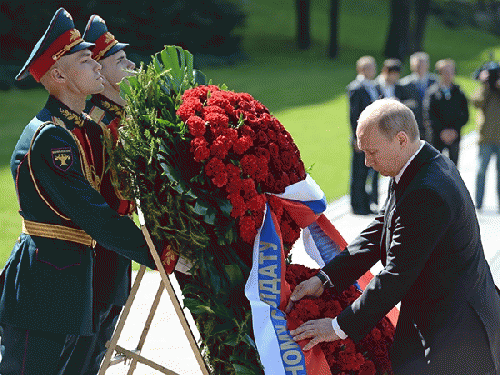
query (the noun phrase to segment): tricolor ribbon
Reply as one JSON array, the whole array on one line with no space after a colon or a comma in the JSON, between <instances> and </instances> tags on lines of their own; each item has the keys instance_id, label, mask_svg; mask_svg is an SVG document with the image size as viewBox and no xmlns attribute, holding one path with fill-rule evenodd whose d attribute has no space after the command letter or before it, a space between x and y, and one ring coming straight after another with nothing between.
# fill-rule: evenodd
<instances>
[{"instance_id":1,"label":"tricolor ribbon","mask_svg":"<svg viewBox=\"0 0 500 375\"><path fill-rule=\"evenodd\" d=\"M266 375L331 375L330 370L323 353L319 346L305 352L301 349L306 342L297 343L293 341L287 327L284 311L291 293L289 285L285 280L285 262L283 244L279 224L268 203L266 203L264 220L255 238L253 253L253 265L245 287L245 293L250 302L255 340ZM346 247L347 243L333 225L323 214L326 208L326 198L321 189L309 175L305 179L295 184L288 186L283 194L277 195L283 206L299 226L304 229L303 238L306 252L322 267L330 261ZM363 289L372 277L371 273L359 280Z\"/></svg>"}]
</instances>

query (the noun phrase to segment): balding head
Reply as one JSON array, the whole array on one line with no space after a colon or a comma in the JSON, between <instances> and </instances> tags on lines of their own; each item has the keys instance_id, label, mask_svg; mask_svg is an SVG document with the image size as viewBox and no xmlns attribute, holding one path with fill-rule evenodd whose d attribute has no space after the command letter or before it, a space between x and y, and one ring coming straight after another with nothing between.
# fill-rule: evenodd
<instances>
[{"instance_id":1,"label":"balding head","mask_svg":"<svg viewBox=\"0 0 500 375\"><path fill-rule=\"evenodd\" d=\"M366 109L362 112L358 121L358 127L360 123L372 123L377 124L381 133L389 139L393 139L395 135L401 131L405 132L408 136L410 141L414 141L419 140L420 135L414 114L408 107L397 100L391 99L380 99L365 108Z\"/></svg>"},{"instance_id":2,"label":"balding head","mask_svg":"<svg viewBox=\"0 0 500 375\"><path fill-rule=\"evenodd\" d=\"M390 176L395 176L414 153L418 150L420 143L418 127L413 113L408 107L396 100L392 99L380 99L366 107L359 117L357 129L356 133L358 141L358 148L365 152L365 162L367 166L372 167L383 175Z\"/></svg>"}]
</instances>

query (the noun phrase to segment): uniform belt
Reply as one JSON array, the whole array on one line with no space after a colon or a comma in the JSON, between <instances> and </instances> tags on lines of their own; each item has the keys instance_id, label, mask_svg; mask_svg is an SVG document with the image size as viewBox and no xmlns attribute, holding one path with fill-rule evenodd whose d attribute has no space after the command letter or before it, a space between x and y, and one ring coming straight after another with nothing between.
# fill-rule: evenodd
<instances>
[{"instance_id":1,"label":"uniform belt","mask_svg":"<svg viewBox=\"0 0 500 375\"><path fill-rule=\"evenodd\" d=\"M22 219L22 232L28 235L55 239L73 242L92 247L95 247L96 241L83 230L78 229L54 224L42 223Z\"/></svg>"}]
</instances>

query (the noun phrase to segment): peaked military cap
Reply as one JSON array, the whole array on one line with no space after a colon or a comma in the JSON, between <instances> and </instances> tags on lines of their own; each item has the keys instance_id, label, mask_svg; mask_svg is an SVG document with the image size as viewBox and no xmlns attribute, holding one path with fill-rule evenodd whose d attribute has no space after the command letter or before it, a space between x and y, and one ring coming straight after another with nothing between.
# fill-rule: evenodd
<instances>
[{"instance_id":1,"label":"peaked military cap","mask_svg":"<svg viewBox=\"0 0 500 375\"><path fill-rule=\"evenodd\" d=\"M38 83L41 78L52 66L57 61L63 56L67 54L71 54L84 49L88 49L94 45L84 41L79 31L75 28L73 20L70 14L63 8L58 8L42 38L38 41L30 55L24 66L16 77L16 81L26 78L30 73Z\"/></svg>"},{"instance_id":2,"label":"peaked military cap","mask_svg":"<svg viewBox=\"0 0 500 375\"><path fill-rule=\"evenodd\" d=\"M92 57L97 61L112 55L128 46L130 44L121 43L117 41L113 34L108 31L105 21L98 15L92 15L87 23L84 34L84 39L95 44L92 50Z\"/></svg>"}]
</instances>

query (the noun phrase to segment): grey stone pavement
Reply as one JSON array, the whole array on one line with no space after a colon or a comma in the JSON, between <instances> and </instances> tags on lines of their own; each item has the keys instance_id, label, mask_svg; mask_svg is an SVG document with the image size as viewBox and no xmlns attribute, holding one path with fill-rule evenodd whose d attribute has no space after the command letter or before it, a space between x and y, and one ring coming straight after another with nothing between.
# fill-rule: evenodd
<instances>
[{"instance_id":1,"label":"grey stone pavement","mask_svg":"<svg viewBox=\"0 0 500 375\"><path fill-rule=\"evenodd\" d=\"M160 364L180 375L202 374L198 364L181 327L177 320L177 316L166 292L164 292L141 354L147 358ZM478 212L482 240L485 253L497 285L500 285L500 240L497 235L500 231L500 218L497 198L495 193L496 173L492 162L487 173L487 182L483 209ZM120 337L118 344L128 349L135 349L143 328L160 281L159 273L152 271L146 272L124 329ZM326 215L348 242L352 241L358 233L366 227L374 216L359 216L351 214L348 195L329 204ZM475 173L477 166L478 149L476 140L478 135L473 133L463 138L459 163L459 170L473 198L475 190ZM317 267L315 263L306 255L298 240L299 244L293 249L292 257L293 263L300 263L312 267ZM123 363L112 366L106 371L106 375L116 375L127 374L129 366ZM146 366L139 364L133 374L138 375L150 375L161 373ZM380 202L384 201L388 183L388 178L383 178L380 182ZM372 273L377 273L381 266L377 264L372 269ZM180 295L174 279L174 286ZM188 320L192 321L188 315Z\"/></svg>"}]
</instances>

